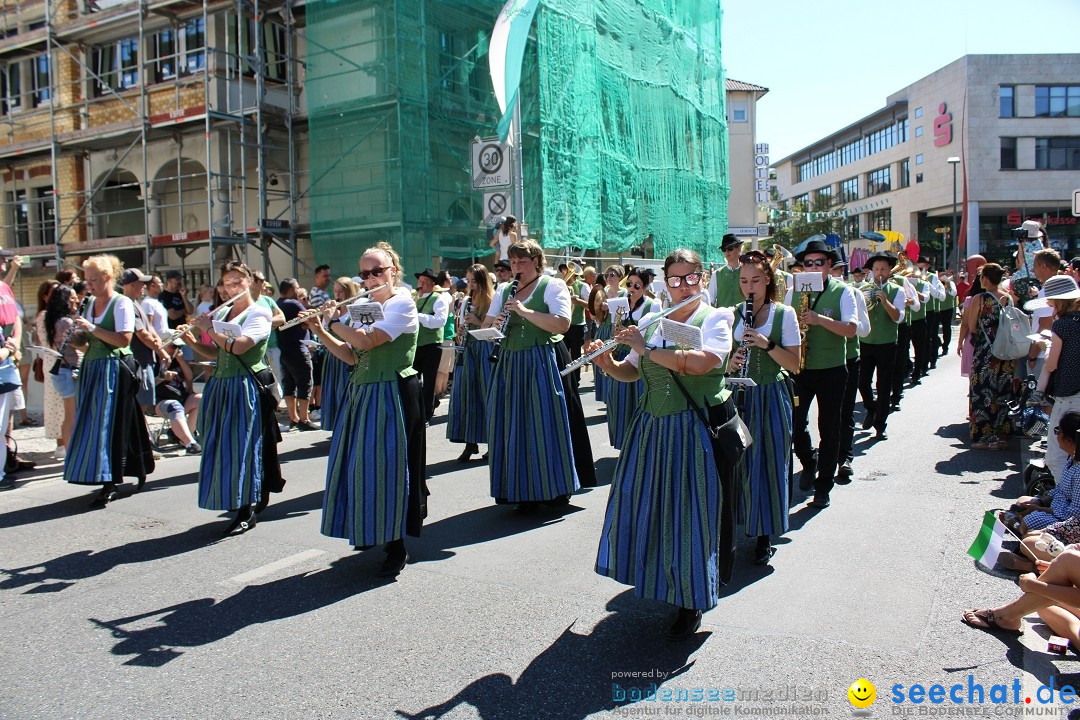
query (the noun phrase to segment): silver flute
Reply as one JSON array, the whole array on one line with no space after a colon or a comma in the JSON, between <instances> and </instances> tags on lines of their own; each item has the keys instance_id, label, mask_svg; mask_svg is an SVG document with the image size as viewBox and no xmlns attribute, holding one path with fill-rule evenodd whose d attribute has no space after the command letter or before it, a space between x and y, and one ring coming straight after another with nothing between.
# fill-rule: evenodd
<instances>
[{"instance_id":1,"label":"silver flute","mask_svg":"<svg viewBox=\"0 0 1080 720\"><path fill-rule=\"evenodd\" d=\"M588 363L597 357L621 344L618 340L613 339L606 342L601 346L590 352L567 364L559 374L564 377ZM639 332L657 323L661 320L696 300L707 298L707 293L699 292L664 310L647 322L637 325Z\"/></svg>"},{"instance_id":2,"label":"silver flute","mask_svg":"<svg viewBox=\"0 0 1080 720\"><path fill-rule=\"evenodd\" d=\"M365 288L355 295L342 301L329 301L318 307L299 313L296 318L288 321L281 325L278 330L288 329L327 312L334 310L340 307L349 305L368 296L373 292L388 287L385 283L369 290Z\"/></svg>"}]
</instances>

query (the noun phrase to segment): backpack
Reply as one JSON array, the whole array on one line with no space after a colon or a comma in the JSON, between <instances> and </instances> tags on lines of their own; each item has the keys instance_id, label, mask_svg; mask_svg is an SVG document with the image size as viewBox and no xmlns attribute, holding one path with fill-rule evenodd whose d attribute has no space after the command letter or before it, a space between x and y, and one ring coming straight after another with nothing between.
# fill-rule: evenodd
<instances>
[{"instance_id":1,"label":"backpack","mask_svg":"<svg viewBox=\"0 0 1080 720\"><path fill-rule=\"evenodd\" d=\"M1031 342L1029 336L1031 332L1030 318L1019 308L1012 304L1011 298L1009 304L1000 307L999 318L997 332L991 346L991 355L1000 360L1012 360L1026 356L1030 350Z\"/></svg>"}]
</instances>

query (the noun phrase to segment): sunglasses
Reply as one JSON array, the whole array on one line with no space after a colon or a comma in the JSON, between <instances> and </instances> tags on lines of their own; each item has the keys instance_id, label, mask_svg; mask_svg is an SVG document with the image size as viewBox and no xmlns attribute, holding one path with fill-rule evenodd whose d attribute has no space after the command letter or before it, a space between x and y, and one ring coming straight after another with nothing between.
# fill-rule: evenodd
<instances>
[{"instance_id":1,"label":"sunglasses","mask_svg":"<svg viewBox=\"0 0 1080 720\"><path fill-rule=\"evenodd\" d=\"M674 275L666 276L665 280L668 287L673 288L679 288L684 282L688 285L697 285L700 281L702 277L702 271L697 271L682 276Z\"/></svg>"},{"instance_id":2,"label":"sunglasses","mask_svg":"<svg viewBox=\"0 0 1080 720\"><path fill-rule=\"evenodd\" d=\"M615 272L609 272L605 274L605 277L610 278L617 278L621 276L617 273Z\"/></svg>"},{"instance_id":3,"label":"sunglasses","mask_svg":"<svg viewBox=\"0 0 1080 720\"><path fill-rule=\"evenodd\" d=\"M742 263L756 264L763 265L768 264L768 258L764 254L755 252L744 254L739 257L739 261Z\"/></svg>"},{"instance_id":4,"label":"sunglasses","mask_svg":"<svg viewBox=\"0 0 1080 720\"><path fill-rule=\"evenodd\" d=\"M803 264L804 267L823 267L828 260L825 258L817 258L815 259L804 259Z\"/></svg>"},{"instance_id":5,"label":"sunglasses","mask_svg":"<svg viewBox=\"0 0 1080 720\"><path fill-rule=\"evenodd\" d=\"M359 274L362 280L366 280L371 277L381 277L387 270L392 269L389 267L376 267L370 270L362 270Z\"/></svg>"},{"instance_id":6,"label":"sunglasses","mask_svg":"<svg viewBox=\"0 0 1080 720\"><path fill-rule=\"evenodd\" d=\"M643 285L636 283L629 283L628 287L635 290L639 290L643 289Z\"/></svg>"}]
</instances>

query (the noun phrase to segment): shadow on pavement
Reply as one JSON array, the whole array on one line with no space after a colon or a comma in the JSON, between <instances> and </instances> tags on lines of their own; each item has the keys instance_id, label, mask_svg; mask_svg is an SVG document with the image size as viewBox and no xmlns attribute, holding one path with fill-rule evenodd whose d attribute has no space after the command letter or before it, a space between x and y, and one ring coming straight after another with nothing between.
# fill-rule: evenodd
<instances>
[{"instance_id":1,"label":"shadow on pavement","mask_svg":"<svg viewBox=\"0 0 1080 720\"><path fill-rule=\"evenodd\" d=\"M132 656L123 664L150 667L160 667L184 654L179 648L197 647L220 641L247 627L305 614L395 581L391 578L378 578L361 566L374 563L358 554L337 559L327 568L315 572L298 574L259 585L249 585L233 595L218 601L212 598L203 598L115 620L89 619L98 627L108 630L117 641L112 650L113 655ZM156 623L146 628L146 618L157 618ZM136 629L125 628L132 625L141 626Z\"/></svg>"},{"instance_id":2,"label":"shadow on pavement","mask_svg":"<svg viewBox=\"0 0 1080 720\"><path fill-rule=\"evenodd\" d=\"M496 505L492 504L440 520L425 526L421 538L407 538L410 554L415 562L427 562L443 560L453 556L449 549L483 543L530 531L562 521L564 517L584 510L574 505L555 506L543 506L535 515L518 515L513 512L513 505Z\"/></svg>"},{"instance_id":3,"label":"shadow on pavement","mask_svg":"<svg viewBox=\"0 0 1080 720\"><path fill-rule=\"evenodd\" d=\"M461 705L471 705L482 720L519 720L523 718L556 718L574 720L634 704L630 699L634 691L655 690L672 681L692 667L691 655L700 648L709 635L702 631L687 640L673 641L662 635L671 618L657 618L655 614L623 609L623 599L633 594L627 591L610 601L607 609L616 611L602 620L589 633L574 632L574 625L566 628L552 644L530 662L515 681L508 673L493 673L474 680L445 702L413 712L398 709L397 716L411 720L434 720L452 714ZM643 677L635 677L630 673L649 673ZM633 604L638 607L642 601L633 599ZM626 677L613 677L624 672Z\"/></svg>"},{"instance_id":4,"label":"shadow on pavement","mask_svg":"<svg viewBox=\"0 0 1080 720\"><path fill-rule=\"evenodd\" d=\"M21 568L1 569L8 576L0 580L0 590L32 586L26 593L55 592L74 584L75 580L90 578L107 572L121 565L152 562L203 548L221 539L219 526L215 525L201 525L176 534L128 543L99 551L85 550L72 553Z\"/></svg>"}]
</instances>

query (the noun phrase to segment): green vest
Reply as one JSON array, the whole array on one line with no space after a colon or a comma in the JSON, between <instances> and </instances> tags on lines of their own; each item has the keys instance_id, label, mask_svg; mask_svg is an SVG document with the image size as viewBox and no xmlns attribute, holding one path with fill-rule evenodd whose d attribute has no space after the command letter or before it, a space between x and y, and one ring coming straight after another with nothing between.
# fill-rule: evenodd
<instances>
[{"instance_id":1,"label":"green vest","mask_svg":"<svg viewBox=\"0 0 1080 720\"><path fill-rule=\"evenodd\" d=\"M941 306L941 310L954 310L957 306L957 296L954 294L950 294L950 286L955 292L955 284L951 284L941 283L945 288L946 294L945 298L942 302Z\"/></svg>"},{"instance_id":2,"label":"green vest","mask_svg":"<svg viewBox=\"0 0 1080 720\"><path fill-rule=\"evenodd\" d=\"M553 334L525 320L514 313L510 313L504 339L501 345L502 349L509 351L520 350L559 342L562 338L562 334ZM536 282L535 288L525 305L529 309L546 314L550 312L544 298L546 287L550 280L549 276L541 276ZM505 307L509 290L509 285L503 289L502 303Z\"/></svg>"},{"instance_id":3,"label":"green vest","mask_svg":"<svg viewBox=\"0 0 1080 720\"><path fill-rule=\"evenodd\" d=\"M917 311L911 311L910 318L910 322L925 320L928 309L931 301L927 300L926 302L922 302L920 309ZM917 280L914 284L918 293L922 296L927 294L929 285L925 281Z\"/></svg>"},{"instance_id":4,"label":"green vest","mask_svg":"<svg viewBox=\"0 0 1080 720\"><path fill-rule=\"evenodd\" d=\"M751 378L759 385L767 385L783 380L785 376L785 371L781 365L773 359L765 349L749 346L749 352L747 377ZM773 319L767 337L778 346L783 346L783 322L785 315L795 313L794 309L778 302L774 304ZM735 338L736 345L741 345L741 338ZM740 309L745 318L745 304Z\"/></svg>"},{"instance_id":5,"label":"green vest","mask_svg":"<svg viewBox=\"0 0 1080 720\"><path fill-rule=\"evenodd\" d=\"M639 408L655 417L661 417L686 411L691 407L673 379L671 373L667 368L641 357L639 361L639 373L645 382L645 390L639 402ZM727 400L731 394L724 381L724 362L703 375L685 375L678 377L682 385L703 411L707 413L706 407L720 404ZM688 323L700 328L712 310L706 305L701 305ZM661 323L656 323L646 329L644 336L647 344Z\"/></svg>"},{"instance_id":6,"label":"green vest","mask_svg":"<svg viewBox=\"0 0 1080 720\"><path fill-rule=\"evenodd\" d=\"M869 312L871 328L870 333L865 337L860 339L860 343L874 345L896 344L898 337L898 323L891 318L880 302ZM898 296L906 297L902 288L892 283L886 283L885 292L891 304L897 307L903 313L902 301L898 300Z\"/></svg>"},{"instance_id":7,"label":"green vest","mask_svg":"<svg viewBox=\"0 0 1080 720\"><path fill-rule=\"evenodd\" d=\"M390 381L414 375L413 363L420 331L409 333L403 333L393 340L366 351L353 351L358 358L350 376L350 382L359 385Z\"/></svg>"},{"instance_id":8,"label":"green vest","mask_svg":"<svg viewBox=\"0 0 1080 720\"><path fill-rule=\"evenodd\" d=\"M418 347L441 343L443 339L444 327L432 328L427 328L420 324L416 346ZM436 302L438 298L438 293L434 291L422 299L418 298L415 300L418 313L428 314L432 314Z\"/></svg>"},{"instance_id":9,"label":"green vest","mask_svg":"<svg viewBox=\"0 0 1080 720\"><path fill-rule=\"evenodd\" d=\"M269 339L269 335L238 357L222 348L218 348L217 359L217 364L214 371L214 377L220 379L231 378L249 374L244 365L254 373L267 368L264 359ZM242 325L250 311L249 307L230 322ZM230 311L229 307L214 313L214 318L219 321L223 321Z\"/></svg>"},{"instance_id":10,"label":"green vest","mask_svg":"<svg viewBox=\"0 0 1080 720\"><path fill-rule=\"evenodd\" d=\"M585 325L585 307L572 303L572 308L570 322L571 326L580 325ZM571 289L572 300L577 297L581 297L582 290L585 286L582 280L577 280L573 285Z\"/></svg>"},{"instance_id":11,"label":"green vest","mask_svg":"<svg viewBox=\"0 0 1080 720\"><path fill-rule=\"evenodd\" d=\"M804 367L811 370L832 368L846 365L846 338L832 332L819 325L811 325L806 330L806 358ZM800 307L801 298L805 295L809 296L808 308L837 321L841 320L841 299L847 286L843 282L830 277L822 293L803 293L797 291L793 293L792 303L795 308Z\"/></svg>"},{"instance_id":12,"label":"green vest","mask_svg":"<svg viewBox=\"0 0 1080 720\"><path fill-rule=\"evenodd\" d=\"M118 358L133 354L129 346L115 347L103 341L92 335L88 334L89 349L84 354L83 360L95 360L110 357ZM109 303L101 320L97 325L106 331L115 331L114 305L122 295L115 294ZM94 299L87 304L84 317L92 322Z\"/></svg>"},{"instance_id":13,"label":"green vest","mask_svg":"<svg viewBox=\"0 0 1080 720\"><path fill-rule=\"evenodd\" d=\"M713 280L716 285L713 307L721 308L726 307L731 308L739 304L743 299L739 281L740 273L738 269L732 269L725 263L717 272Z\"/></svg>"}]
</instances>

